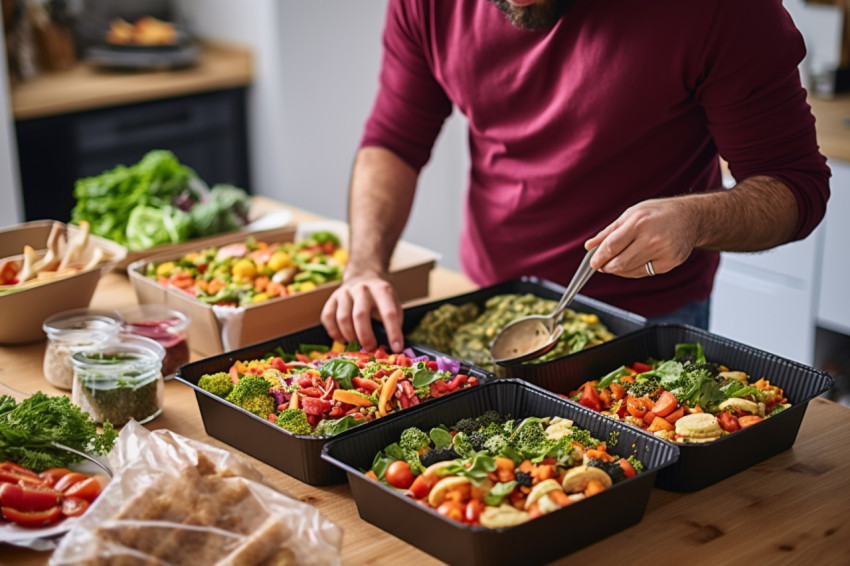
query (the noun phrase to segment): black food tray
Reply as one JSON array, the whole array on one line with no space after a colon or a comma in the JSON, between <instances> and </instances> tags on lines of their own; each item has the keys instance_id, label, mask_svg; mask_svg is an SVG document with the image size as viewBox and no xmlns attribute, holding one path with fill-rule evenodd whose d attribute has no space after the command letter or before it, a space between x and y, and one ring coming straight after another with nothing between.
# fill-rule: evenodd
<instances>
[{"instance_id":1,"label":"black food tray","mask_svg":"<svg viewBox=\"0 0 850 566\"><path fill-rule=\"evenodd\" d=\"M300 344L332 345L333 341L320 324L307 329L184 365L176 373L175 378L194 389L206 433L255 458L299 480L312 485L331 485L345 482L345 473L322 459L320 451L329 438L293 434L266 420L198 387L198 382L203 375L229 370L235 361L259 358L278 347L288 352L294 352ZM492 379L492 374L481 369L461 364L461 372L478 378L480 385ZM373 329L380 344L387 344L386 334L379 322L373 322ZM344 436L357 429L372 426L377 420L343 432L336 436ZM410 347L417 355L435 355ZM391 414L379 420L391 420L401 412ZM437 400L428 400L417 406L427 405Z\"/></svg>"},{"instance_id":2,"label":"black food tray","mask_svg":"<svg viewBox=\"0 0 850 566\"><path fill-rule=\"evenodd\" d=\"M427 405L403 412L396 419L380 421L329 441L323 451L323 458L345 470L361 518L448 563L462 565L542 564L568 554L637 523L642 519L657 471L675 462L679 452L676 446L563 399L524 381L509 378L497 380L441 398ZM406 497L403 493L366 477L361 470L368 470L376 453L397 440L404 429L415 425L424 430L443 424L452 424L461 418L478 416L491 408L519 419L530 416L559 416L569 418L601 440L608 441L612 433L619 436L616 445L609 443L609 453L623 456L634 455L645 464L645 471L585 500L513 527L498 529L471 526L448 519Z\"/></svg>"},{"instance_id":3,"label":"black food tray","mask_svg":"<svg viewBox=\"0 0 850 566\"><path fill-rule=\"evenodd\" d=\"M745 371L753 381L763 377L773 384L782 387L791 407L763 421L707 444L678 444L681 454L677 463L659 472L655 485L666 490L686 492L699 490L733 475L785 450L793 445L809 401L832 388L832 378L824 372L688 325L657 324L591 349L578 356L563 358L550 364L554 378L546 381L545 389L565 395L587 381L600 378L621 366L651 359L672 359L677 343L701 343L708 361L722 364L732 370Z\"/></svg>"},{"instance_id":4,"label":"black food tray","mask_svg":"<svg viewBox=\"0 0 850 566\"><path fill-rule=\"evenodd\" d=\"M405 336L412 332L427 313L447 303L456 305L474 303L482 308L486 301L495 295L510 294L532 294L541 298L558 301L566 288L553 282L535 277L522 277L479 289L478 290L437 301L421 304L404 310L403 332ZM618 337L646 327L648 321L643 317L578 293L567 308L579 312L596 314L605 326ZM544 387L559 373L551 365L559 360L537 363L528 363L507 367L497 367L496 375L500 377L516 377ZM593 349L589 349L564 356L568 358ZM424 349L430 349L414 341L407 341Z\"/></svg>"}]
</instances>

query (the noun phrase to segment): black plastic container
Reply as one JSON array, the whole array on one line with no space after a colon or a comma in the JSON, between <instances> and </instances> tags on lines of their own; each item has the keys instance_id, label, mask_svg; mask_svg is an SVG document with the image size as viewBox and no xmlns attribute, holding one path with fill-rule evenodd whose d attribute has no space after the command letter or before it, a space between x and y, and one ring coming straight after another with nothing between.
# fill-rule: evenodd
<instances>
[{"instance_id":1,"label":"black plastic container","mask_svg":"<svg viewBox=\"0 0 850 566\"><path fill-rule=\"evenodd\" d=\"M406 336L413 331L427 313L445 304L460 305L473 302L482 308L487 300L496 295L529 293L544 299L558 301L566 288L553 282L533 277L518 278L445 299L422 304L404 310L403 332ZM646 327L648 321L643 317L597 300L578 293L567 308L578 312L596 314L601 322L615 335L619 337ZM536 363L528 363L504 368L499 366L494 373L500 377L518 377L535 384L542 385L557 371L552 369L552 364L558 360ZM424 345L408 340L409 343L422 347ZM584 351L571 354L565 357L577 355Z\"/></svg>"},{"instance_id":2,"label":"black plastic container","mask_svg":"<svg viewBox=\"0 0 850 566\"><path fill-rule=\"evenodd\" d=\"M679 455L676 446L553 395L538 387L517 379L501 379L442 398L427 406L400 413L396 419L377 422L372 426L329 440L322 457L345 470L361 518L450 564L465 565L542 564L568 554L637 523L642 519L655 477L659 470L673 463ZM598 439L608 441L612 433L619 435L616 445L609 444L609 452L623 456L634 455L645 464L645 472L589 498L516 526L499 529L469 526L444 517L393 489L366 477L361 470L368 470L376 453L397 440L404 429L415 425L427 431L430 427L453 423L461 418L478 416L490 408L518 419L530 416L559 416L572 419L576 425L589 430Z\"/></svg>"},{"instance_id":3,"label":"black plastic container","mask_svg":"<svg viewBox=\"0 0 850 566\"><path fill-rule=\"evenodd\" d=\"M555 393L567 394L588 380L598 379L621 366L651 359L671 359L677 343L700 343L709 362L720 363L732 370L744 371L754 380L764 377L772 384L782 387L792 407L757 424L706 444L678 444L681 454L677 463L659 472L655 485L666 490L686 492L699 490L733 475L785 450L793 445L809 401L830 389L834 380L825 372L774 355L697 328L685 325L658 324L588 350L580 355L561 359L550 364L552 372L543 387Z\"/></svg>"},{"instance_id":4,"label":"black plastic container","mask_svg":"<svg viewBox=\"0 0 850 566\"><path fill-rule=\"evenodd\" d=\"M294 352L300 344L332 345L333 341L320 324L291 334L184 365L178 371L174 378L194 388L206 433L245 453L250 455L299 480L312 485L327 485L345 482L345 473L321 459L321 450L329 438L293 434L266 420L198 387L198 382L203 375L229 370L235 361L260 358L280 346L284 351ZM492 380L492 374L480 369L461 364L461 372L478 378L480 384ZM386 344L387 340L382 326L377 322L372 325L380 344ZM372 421L336 435L343 436L357 429L373 426L377 421ZM398 411L378 420L391 420L404 411ZM419 405L427 405L437 400L428 400ZM411 348L418 354L426 354L416 348Z\"/></svg>"}]
</instances>

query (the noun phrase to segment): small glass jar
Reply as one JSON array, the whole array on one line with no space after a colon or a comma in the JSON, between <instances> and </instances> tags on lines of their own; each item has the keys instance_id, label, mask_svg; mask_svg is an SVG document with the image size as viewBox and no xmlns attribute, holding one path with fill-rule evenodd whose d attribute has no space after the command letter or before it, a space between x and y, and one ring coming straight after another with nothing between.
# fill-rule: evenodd
<instances>
[{"instance_id":1,"label":"small glass jar","mask_svg":"<svg viewBox=\"0 0 850 566\"><path fill-rule=\"evenodd\" d=\"M79 349L91 347L115 339L121 329L121 317L117 312L82 308L58 313L47 318L42 327L48 339L43 362L43 372L46 379L50 384L58 388L71 391L73 382L74 370L71 359L72 354Z\"/></svg>"},{"instance_id":2,"label":"small glass jar","mask_svg":"<svg viewBox=\"0 0 850 566\"><path fill-rule=\"evenodd\" d=\"M162 412L164 385L162 372L163 348L154 341L143 337L122 335L117 339L108 343L77 351L72 356L74 371L72 401L98 423L109 422L115 426L121 426L133 418L141 424L148 423Z\"/></svg>"},{"instance_id":3,"label":"small glass jar","mask_svg":"<svg viewBox=\"0 0 850 566\"><path fill-rule=\"evenodd\" d=\"M170 379L180 367L190 361L190 351L186 336L186 332L189 321L188 317L181 312L161 304L144 304L131 308L122 310L121 315L124 320L123 331L155 340L165 348L165 356L162 371L166 379Z\"/></svg>"}]
</instances>

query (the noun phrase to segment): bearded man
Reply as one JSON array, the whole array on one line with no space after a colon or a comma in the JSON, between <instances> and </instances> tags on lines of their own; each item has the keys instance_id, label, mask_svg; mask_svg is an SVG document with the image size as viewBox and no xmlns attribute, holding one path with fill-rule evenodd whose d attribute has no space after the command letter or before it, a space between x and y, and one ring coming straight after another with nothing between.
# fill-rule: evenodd
<instances>
[{"instance_id":1,"label":"bearded man","mask_svg":"<svg viewBox=\"0 0 850 566\"><path fill-rule=\"evenodd\" d=\"M675 321L707 327L710 295L721 251L759 251L806 237L823 218L829 194L830 172L816 142L814 121L797 68L805 53L803 38L778 0L388 0L379 88L352 170L349 201L350 259L342 286L327 300L321 319L331 337L341 340L359 339L366 349L376 346L369 319L374 310L382 317L393 351L403 348L401 304L387 279L389 259L409 216L419 175L445 120L456 106L468 118L469 171L460 248L463 271L481 287L528 274L566 284L588 248L599 245L591 264L598 270L582 293L657 321ZM726 159L737 185L723 189L719 157Z\"/></svg>"}]
</instances>

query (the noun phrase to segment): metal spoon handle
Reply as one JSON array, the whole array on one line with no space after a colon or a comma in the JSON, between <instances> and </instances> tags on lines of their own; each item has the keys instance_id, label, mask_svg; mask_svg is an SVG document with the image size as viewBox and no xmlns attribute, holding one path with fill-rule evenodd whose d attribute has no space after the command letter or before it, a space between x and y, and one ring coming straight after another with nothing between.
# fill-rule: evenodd
<instances>
[{"instance_id":1,"label":"metal spoon handle","mask_svg":"<svg viewBox=\"0 0 850 566\"><path fill-rule=\"evenodd\" d=\"M561 298L551 316L556 321L558 320L565 309L573 299L578 292L583 288L595 271L590 265L590 261L598 246L594 246L586 254Z\"/></svg>"}]
</instances>

